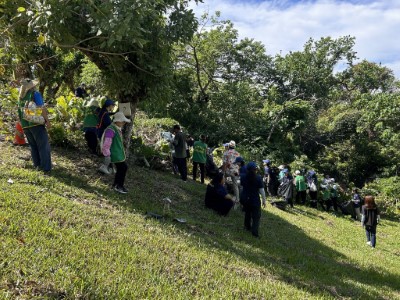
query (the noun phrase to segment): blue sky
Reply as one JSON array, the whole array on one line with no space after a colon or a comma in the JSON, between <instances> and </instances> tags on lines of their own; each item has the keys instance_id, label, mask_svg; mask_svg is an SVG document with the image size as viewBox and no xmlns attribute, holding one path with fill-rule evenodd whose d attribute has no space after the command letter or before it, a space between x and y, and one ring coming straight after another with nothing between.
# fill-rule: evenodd
<instances>
[{"instance_id":1,"label":"blue sky","mask_svg":"<svg viewBox=\"0 0 400 300\"><path fill-rule=\"evenodd\" d=\"M356 40L355 49L360 60L364 59L384 65L393 70L397 78L400 78L400 0L203 0L204 4L197 5L190 4L198 16L209 10L210 14L220 10L222 18L232 20L241 38L248 37L262 42L266 47L268 54L273 55L280 53L285 54L291 51L302 50L304 44L310 38L318 39L322 37L330 36L336 38L347 35L354 36Z\"/></svg>"}]
</instances>

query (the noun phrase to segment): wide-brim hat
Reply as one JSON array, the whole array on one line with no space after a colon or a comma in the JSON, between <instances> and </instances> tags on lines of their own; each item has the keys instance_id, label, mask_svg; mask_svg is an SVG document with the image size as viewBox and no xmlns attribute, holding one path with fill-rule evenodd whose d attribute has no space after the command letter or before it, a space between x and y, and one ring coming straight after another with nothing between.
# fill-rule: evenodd
<instances>
[{"instance_id":1,"label":"wide-brim hat","mask_svg":"<svg viewBox=\"0 0 400 300\"><path fill-rule=\"evenodd\" d=\"M122 113L124 112L118 112L114 114L113 122L124 122L129 123L132 121L125 117L126 116Z\"/></svg>"},{"instance_id":2,"label":"wide-brim hat","mask_svg":"<svg viewBox=\"0 0 400 300\"><path fill-rule=\"evenodd\" d=\"M24 98L29 90L33 88L38 85L39 82L36 80L32 80L28 78L21 80L21 85L19 95L20 99Z\"/></svg>"}]
</instances>

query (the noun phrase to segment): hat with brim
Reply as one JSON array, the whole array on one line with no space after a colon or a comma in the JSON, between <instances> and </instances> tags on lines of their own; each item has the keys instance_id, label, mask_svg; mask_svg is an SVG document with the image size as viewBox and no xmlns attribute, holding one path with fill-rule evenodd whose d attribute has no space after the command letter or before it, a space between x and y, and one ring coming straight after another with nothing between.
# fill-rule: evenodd
<instances>
[{"instance_id":1,"label":"hat with brim","mask_svg":"<svg viewBox=\"0 0 400 300\"><path fill-rule=\"evenodd\" d=\"M264 160L263 161L264 164L269 164L271 161L268 159Z\"/></svg>"},{"instance_id":2,"label":"hat with brim","mask_svg":"<svg viewBox=\"0 0 400 300\"><path fill-rule=\"evenodd\" d=\"M20 99L24 98L26 96L27 92L33 88L38 85L39 82L36 80L32 80L28 78L21 80L21 85L19 95Z\"/></svg>"},{"instance_id":3,"label":"hat with brim","mask_svg":"<svg viewBox=\"0 0 400 300\"><path fill-rule=\"evenodd\" d=\"M296 170L295 173L296 175L300 175L301 171L300 173L300 170Z\"/></svg>"},{"instance_id":4,"label":"hat with brim","mask_svg":"<svg viewBox=\"0 0 400 300\"><path fill-rule=\"evenodd\" d=\"M236 142L232 140L229 142L229 147L234 148L236 147Z\"/></svg>"},{"instance_id":5,"label":"hat with brim","mask_svg":"<svg viewBox=\"0 0 400 300\"><path fill-rule=\"evenodd\" d=\"M123 112L117 112L114 116L113 120L114 124L116 122L123 122L130 123L131 121L124 116Z\"/></svg>"},{"instance_id":6,"label":"hat with brim","mask_svg":"<svg viewBox=\"0 0 400 300\"><path fill-rule=\"evenodd\" d=\"M281 165L277 168L280 170L284 170L284 166L282 165Z\"/></svg>"},{"instance_id":7,"label":"hat with brim","mask_svg":"<svg viewBox=\"0 0 400 300\"><path fill-rule=\"evenodd\" d=\"M96 99L92 98L86 105L86 107L98 107L100 106L98 101Z\"/></svg>"}]
</instances>

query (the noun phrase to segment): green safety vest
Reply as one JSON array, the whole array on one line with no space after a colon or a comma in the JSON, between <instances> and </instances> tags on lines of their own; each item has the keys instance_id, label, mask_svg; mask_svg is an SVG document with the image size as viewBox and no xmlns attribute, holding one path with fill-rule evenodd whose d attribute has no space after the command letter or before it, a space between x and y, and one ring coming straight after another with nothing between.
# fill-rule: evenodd
<instances>
[{"instance_id":1,"label":"green safety vest","mask_svg":"<svg viewBox=\"0 0 400 300\"><path fill-rule=\"evenodd\" d=\"M126 157L122 139L122 134L120 130L118 129L116 125L112 124L105 130L110 129L115 132L114 133L114 137L110 148L111 156L111 162L113 163L117 163L122 162L126 160Z\"/></svg>"},{"instance_id":2,"label":"green safety vest","mask_svg":"<svg viewBox=\"0 0 400 300\"><path fill-rule=\"evenodd\" d=\"M200 141L196 141L194 144L193 156L192 158L193 162L202 163L206 163L206 162L207 145L206 144Z\"/></svg>"},{"instance_id":3,"label":"green safety vest","mask_svg":"<svg viewBox=\"0 0 400 300\"><path fill-rule=\"evenodd\" d=\"M18 100L18 114L21 124L22 128L28 128L41 125L42 124L33 123L23 119L23 113L27 102L33 101L34 91L30 91L29 93L28 91L24 98Z\"/></svg>"}]
</instances>

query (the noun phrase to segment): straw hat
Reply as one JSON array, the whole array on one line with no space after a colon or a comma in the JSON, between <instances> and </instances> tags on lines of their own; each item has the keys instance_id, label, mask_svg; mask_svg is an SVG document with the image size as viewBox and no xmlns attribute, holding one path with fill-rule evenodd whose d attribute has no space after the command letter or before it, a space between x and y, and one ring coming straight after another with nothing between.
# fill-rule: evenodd
<instances>
[{"instance_id":1,"label":"straw hat","mask_svg":"<svg viewBox=\"0 0 400 300\"><path fill-rule=\"evenodd\" d=\"M28 91L37 86L39 82L36 80L32 80L28 78L21 80L21 85L19 94L19 98L21 99L25 97Z\"/></svg>"}]
</instances>

